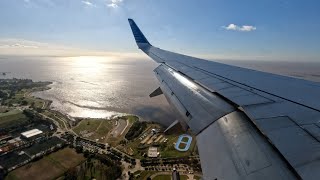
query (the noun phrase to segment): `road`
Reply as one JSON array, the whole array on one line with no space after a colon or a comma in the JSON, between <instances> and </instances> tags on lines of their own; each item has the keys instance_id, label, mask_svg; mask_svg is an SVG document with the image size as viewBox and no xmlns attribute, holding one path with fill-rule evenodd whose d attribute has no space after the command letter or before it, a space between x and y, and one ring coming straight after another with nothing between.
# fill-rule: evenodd
<instances>
[{"instance_id":1,"label":"road","mask_svg":"<svg viewBox=\"0 0 320 180\"><path fill-rule=\"evenodd\" d=\"M115 127L111 133L113 137L117 137L121 135L124 131L128 124L127 120L120 119L119 121L118 119L118 125Z\"/></svg>"},{"instance_id":2,"label":"road","mask_svg":"<svg viewBox=\"0 0 320 180\"><path fill-rule=\"evenodd\" d=\"M46 107L45 108L46 102L45 100L43 103L43 105L41 109L45 109Z\"/></svg>"},{"instance_id":3,"label":"road","mask_svg":"<svg viewBox=\"0 0 320 180\"><path fill-rule=\"evenodd\" d=\"M61 132L67 131L75 135L77 135L73 130L68 127L65 121L65 120L62 119L54 115L55 117L56 118L60 120L64 125L64 127L61 127L59 122L56 120L50 117L49 117L42 113L38 113L44 117L49 119L53 121L58 128L58 130L63 131Z\"/></svg>"},{"instance_id":4,"label":"road","mask_svg":"<svg viewBox=\"0 0 320 180\"><path fill-rule=\"evenodd\" d=\"M60 129L62 130L65 129L61 127L59 123L60 122L58 122L54 119L45 115L46 114L38 113L45 118L47 118L53 121L56 126Z\"/></svg>"}]
</instances>

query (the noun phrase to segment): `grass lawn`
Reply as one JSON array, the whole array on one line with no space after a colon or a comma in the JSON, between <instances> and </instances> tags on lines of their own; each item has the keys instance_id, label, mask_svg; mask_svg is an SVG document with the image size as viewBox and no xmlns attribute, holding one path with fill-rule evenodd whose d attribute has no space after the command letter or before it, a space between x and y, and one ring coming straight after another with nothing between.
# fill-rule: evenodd
<instances>
[{"instance_id":1,"label":"grass lawn","mask_svg":"<svg viewBox=\"0 0 320 180\"><path fill-rule=\"evenodd\" d=\"M39 98L33 97L29 95L32 91L33 90L25 90L25 89L18 92L11 98L5 101L13 104L19 104L24 100L28 102L27 106L28 105L31 105L33 102L35 108L42 108L45 101ZM26 97L25 95L26 93Z\"/></svg>"},{"instance_id":2,"label":"grass lawn","mask_svg":"<svg viewBox=\"0 0 320 180\"><path fill-rule=\"evenodd\" d=\"M171 177L173 176L169 175L159 175L155 177L151 180L171 180ZM188 178L188 176L184 175L180 175L180 180L187 180Z\"/></svg>"},{"instance_id":3,"label":"grass lawn","mask_svg":"<svg viewBox=\"0 0 320 180\"><path fill-rule=\"evenodd\" d=\"M110 131L112 129L113 125L114 122L110 120L99 120L102 121L99 127L91 137L90 135L90 139L96 140L94 139L99 139L98 142L100 142L105 143L106 141L106 137ZM104 137L102 140L101 137Z\"/></svg>"},{"instance_id":4,"label":"grass lawn","mask_svg":"<svg viewBox=\"0 0 320 180\"><path fill-rule=\"evenodd\" d=\"M18 110L11 110L11 111L4 113L0 113L0 127L4 127L10 125L19 124L17 123L22 123L28 120L28 118L24 115L22 111Z\"/></svg>"},{"instance_id":5,"label":"grass lawn","mask_svg":"<svg viewBox=\"0 0 320 180\"><path fill-rule=\"evenodd\" d=\"M68 168L73 167L77 165L81 162L85 160L85 159L81 154L77 154L74 149L69 148L65 148L55 153L53 153L47 157L58 163L64 167L68 169Z\"/></svg>"},{"instance_id":6,"label":"grass lawn","mask_svg":"<svg viewBox=\"0 0 320 180\"><path fill-rule=\"evenodd\" d=\"M15 109L4 113L0 113L0 118L3 117L14 115L21 113L22 113L22 111Z\"/></svg>"},{"instance_id":7,"label":"grass lawn","mask_svg":"<svg viewBox=\"0 0 320 180\"><path fill-rule=\"evenodd\" d=\"M60 127L64 128L65 126L63 122L55 116L54 117L54 113L50 111L46 110L43 112L41 113L55 120L59 123Z\"/></svg>"},{"instance_id":8,"label":"grass lawn","mask_svg":"<svg viewBox=\"0 0 320 180\"><path fill-rule=\"evenodd\" d=\"M20 180L25 179L40 180L53 179L64 173L64 171L63 167L58 166L52 163L51 162L48 158L42 158L42 159L36 162L28 164L9 173L9 174L6 179L7 180L16 180L14 179Z\"/></svg>"},{"instance_id":9,"label":"grass lawn","mask_svg":"<svg viewBox=\"0 0 320 180\"><path fill-rule=\"evenodd\" d=\"M183 137L181 141L182 142L188 142L189 138L187 137Z\"/></svg>"},{"instance_id":10,"label":"grass lawn","mask_svg":"<svg viewBox=\"0 0 320 180\"><path fill-rule=\"evenodd\" d=\"M136 171L134 174L134 176L140 174L140 177L136 178L137 179L141 180L145 180L153 174L158 172L154 171Z\"/></svg>"},{"instance_id":11,"label":"grass lawn","mask_svg":"<svg viewBox=\"0 0 320 180\"><path fill-rule=\"evenodd\" d=\"M115 121L114 120L98 119L87 119L83 120L75 127L73 129L76 133L80 135L81 133L79 132L87 130L87 133L92 133L89 137L85 137L87 138L96 141L94 140L98 139L98 142L104 143L107 141L106 138L108 134L112 129L115 123Z\"/></svg>"},{"instance_id":12,"label":"grass lawn","mask_svg":"<svg viewBox=\"0 0 320 180\"><path fill-rule=\"evenodd\" d=\"M130 123L134 123L134 122L139 120L140 119L136 116L132 115L128 115L123 117L126 118L129 122Z\"/></svg>"},{"instance_id":13,"label":"grass lawn","mask_svg":"<svg viewBox=\"0 0 320 180\"><path fill-rule=\"evenodd\" d=\"M128 120L129 124L126 129L121 135L117 137L113 137L109 134L116 126L116 122L117 118L109 120L105 119L85 119L80 121L78 125L73 128L74 131L79 135L81 135L80 131L81 132L87 131L86 133L82 134L82 136L85 134L89 133L91 134L87 137L83 136L94 141L98 140L98 142L104 143L108 143L113 146L117 146L121 140L122 140L129 129L131 127L132 123L138 120L138 117L130 115L126 116L120 118L123 119Z\"/></svg>"},{"instance_id":14,"label":"grass lawn","mask_svg":"<svg viewBox=\"0 0 320 180\"><path fill-rule=\"evenodd\" d=\"M35 162L30 163L15 170L9 173L9 174L6 178L6 180L16 180L25 179L40 180L55 179L61 176L65 172L69 169L78 165L84 161L85 161L85 159L82 154L77 154L74 150L69 148L65 148L47 156Z\"/></svg>"},{"instance_id":15,"label":"grass lawn","mask_svg":"<svg viewBox=\"0 0 320 180\"><path fill-rule=\"evenodd\" d=\"M184 175L180 175L180 180L187 180L188 178L188 176Z\"/></svg>"},{"instance_id":16,"label":"grass lawn","mask_svg":"<svg viewBox=\"0 0 320 180\"><path fill-rule=\"evenodd\" d=\"M92 132L96 131L99 126L102 122L103 120L87 119L82 120L75 128L74 126L73 130L78 134L80 134L81 131L85 131L85 130L89 132Z\"/></svg>"},{"instance_id":17,"label":"grass lawn","mask_svg":"<svg viewBox=\"0 0 320 180\"><path fill-rule=\"evenodd\" d=\"M171 180L171 175L159 175L155 177L154 176L153 180Z\"/></svg>"},{"instance_id":18,"label":"grass lawn","mask_svg":"<svg viewBox=\"0 0 320 180\"><path fill-rule=\"evenodd\" d=\"M159 175L155 177L154 176L153 180L171 180L171 175Z\"/></svg>"},{"instance_id":19,"label":"grass lawn","mask_svg":"<svg viewBox=\"0 0 320 180\"><path fill-rule=\"evenodd\" d=\"M183 143L180 143L178 147L181 149L184 149L185 148L187 144Z\"/></svg>"}]
</instances>

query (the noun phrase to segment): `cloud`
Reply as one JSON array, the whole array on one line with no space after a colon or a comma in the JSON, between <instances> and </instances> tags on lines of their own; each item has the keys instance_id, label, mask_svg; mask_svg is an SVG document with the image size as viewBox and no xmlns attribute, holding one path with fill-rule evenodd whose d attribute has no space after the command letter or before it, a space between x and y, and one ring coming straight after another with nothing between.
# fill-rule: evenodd
<instances>
[{"instance_id":1,"label":"cloud","mask_svg":"<svg viewBox=\"0 0 320 180\"><path fill-rule=\"evenodd\" d=\"M23 48L28 49L33 48L31 49L38 48L39 48L39 46L43 45L43 44L36 42L24 40L10 39L0 39L0 49L21 49Z\"/></svg>"},{"instance_id":2,"label":"cloud","mask_svg":"<svg viewBox=\"0 0 320 180\"><path fill-rule=\"evenodd\" d=\"M39 54L43 54L41 55L48 54L58 54L64 51L70 50L70 48L67 48L63 46L55 45L39 42L21 39L0 39L0 55L22 55Z\"/></svg>"},{"instance_id":3,"label":"cloud","mask_svg":"<svg viewBox=\"0 0 320 180\"><path fill-rule=\"evenodd\" d=\"M22 39L6 38L0 38L0 57L3 56L105 56L119 58L127 58L146 59L141 53L117 52L107 51L102 51L83 48L73 47L60 44L56 44L43 42L34 41Z\"/></svg>"},{"instance_id":4,"label":"cloud","mask_svg":"<svg viewBox=\"0 0 320 180\"><path fill-rule=\"evenodd\" d=\"M92 7L96 7L95 6L92 2L84 0L82 1L81 1L84 5Z\"/></svg>"},{"instance_id":5,"label":"cloud","mask_svg":"<svg viewBox=\"0 0 320 180\"><path fill-rule=\"evenodd\" d=\"M107 5L108 7L115 8L119 7L119 4L123 2L123 0L109 0L109 3Z\"/></svg>"},{"instance_id":6,"label":"cloud","mask_svg":"<svg viewBox=\"0 0 320 180\"><path fill-rule=\"evenodd\" d=\"M244 25L240 28L240 31L252 31L256 30L256 27L252 26Z\"/></svg>"},{"instance_id":7,"label":"cloud","mask_svg":"<svg viewBox=\"0 0 320 180\"><path fill-rule=\"evenodd\" d=\"M26 6L27 7L33 7L37 8L44 7L54 7L58 5L59 3L59 2L52 0L22 0Z\"/></svg>"},{"instance_id":8,"label":"cloud","mask_svg":"<svg viewBox=\"0 0 320 180\"><path fill-rule=\"evenodd\" d=\"M235 24L230 24L227 26L223 26L224 29L229 30L237 31L248 32L256 30L257 28L254 26L247 25L239 26Z\"/></svg>"}]
</instances>

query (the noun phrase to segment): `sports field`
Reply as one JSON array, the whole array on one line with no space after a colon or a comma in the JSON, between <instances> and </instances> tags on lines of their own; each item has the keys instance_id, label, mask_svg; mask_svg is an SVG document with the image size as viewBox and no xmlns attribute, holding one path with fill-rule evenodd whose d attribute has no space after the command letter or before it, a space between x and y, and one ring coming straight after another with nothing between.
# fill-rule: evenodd
<instances>
[{"instance_id":1,"label":"sports field","mask_svg":"<svg viewBox=\"0 0 320 180\"><path fill-rule=\"evenodd\" d=\"M9 174L6 178L6 180L21 180L27 179L36 180L44 180L55 179L59 177L64 174L67 170L76 166L85 161L85 159L82 154L77 154L74 150L69 148L65 148L47 156L35 162L30 163L15 170L9 173Z\"/></svg>"}]
</instances>

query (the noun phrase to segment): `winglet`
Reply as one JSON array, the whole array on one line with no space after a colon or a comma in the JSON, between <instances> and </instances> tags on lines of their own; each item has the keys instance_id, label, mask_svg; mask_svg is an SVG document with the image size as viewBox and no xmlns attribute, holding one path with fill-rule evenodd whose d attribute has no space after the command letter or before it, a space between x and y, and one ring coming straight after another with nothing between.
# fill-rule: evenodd
<instances>
[{"instance_id":1,"label":"winglet","mask_svg":"<svg viewBox=\"0 0 320 180\"><path fill-rule=\"evenodd\" d=\"M138 46L140 49L151 46L151 45L145 37L139 28L136 24L133 19L128 19L130 26L136 42Z\"/></svg>"}]
</instances>

